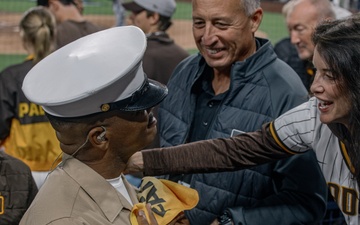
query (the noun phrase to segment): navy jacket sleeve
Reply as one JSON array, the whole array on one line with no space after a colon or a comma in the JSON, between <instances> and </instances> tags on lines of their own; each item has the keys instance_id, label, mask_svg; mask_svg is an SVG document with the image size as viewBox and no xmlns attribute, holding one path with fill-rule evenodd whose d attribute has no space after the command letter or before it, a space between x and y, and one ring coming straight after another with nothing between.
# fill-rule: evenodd
<instances>
[{"instance_id":1,"label":"navy jacket sleeve","mask_svg":"<svg viewBox=\"0 0 360 225\"><path fill-rule=\"evenodd\" d=\"M327 190L326 183L322 176L321 171L318 165L313 151L309 151L301 155L292 156L289 160L282 160L277 163L274 169L273 178L273 182L274 188L278 193L261 200L251 207L236 207L228 209L232 216L235 225L240 225L262 224L266 220L266 225L291 224L307 224L319 221L323 218L326 208Z\"/></svg>"}]
</instances>

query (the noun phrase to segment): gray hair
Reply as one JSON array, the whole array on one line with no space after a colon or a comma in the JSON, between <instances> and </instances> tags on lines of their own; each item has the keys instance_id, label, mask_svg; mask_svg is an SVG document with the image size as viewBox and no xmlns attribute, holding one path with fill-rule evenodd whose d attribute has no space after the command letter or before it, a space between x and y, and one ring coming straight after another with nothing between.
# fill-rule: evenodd
<instances>
[{"instance_id":1,"label":"gray hair","mask_svg":"<svg viewBox=\"0 0 360 225\"><path fill-rule=\"evenodd\" d=\"M333 9L332 3L328 0L305 0L306 1L307 1L317 9L318 15L317 14L318 20L319 22L325 19L335 19L336 17L335 13ZM295 0L291 0L283 6L282 12L285 17L286 17L288 13L290 13L297 4L302 1L304 2L304 0Z\"/></svg>"},{"instance_id":2,"label":"gray hair","mask_svg":"<svg viewBox=\"0 0 360 225\"><path fill-rule=\"evenodd\" d=\"M247 16L251 16L254 13L256 9L260 7L260 0L241 0L241 3L244 9L245 13Z\"/></svg>"},{"instance_id":3,"label":"gray hair","mask_svg":"<svg viewBox=\"0 0 360 225\"><path fill-rule=\"evenodd\" d=\"M286 18L289 12L293 10L291 9L293 9L295 4L296 4L296 0L291 0L289 1L285 4L283 5L282 9L282 13L285 18Z\"/></svg>"}]
</instances>

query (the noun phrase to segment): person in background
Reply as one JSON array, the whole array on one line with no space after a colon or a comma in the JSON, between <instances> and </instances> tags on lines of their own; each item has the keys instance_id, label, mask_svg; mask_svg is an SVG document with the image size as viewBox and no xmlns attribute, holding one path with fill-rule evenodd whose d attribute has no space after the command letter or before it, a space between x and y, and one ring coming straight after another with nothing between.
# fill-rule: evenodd
<instances>
[{"instance_id":1,"label":"person in background","mask_svg":"<svg viewBox=\"0 0 360 225\"><path fill-rule=\"evenodd\" d=\"M302 82L305 86L308 91L310 87L310 79L313 73L313 68L309 60L302 60L299 56L296 47L291 42L290 37L286 37L278 41L274 46L274 50L278 57L280 59L287 63L299 76ZM293 9L293 7L296 1L291 0L284 4L282 9L282 13L286 20L288 12Z\"/></svg>"},{"instance_id":2,"label":"person in background","mask_svg":"<svg viewBox=\"0 0 360 225\"><path fill-rule=\"evenodd\" d=\"M37 5L48 7L49 9L54 15L56 19L57 23L56 48L60 48L75 40L79 38L98 31L102 30L102 28L92 23L84 18L82 14L81 8L78 7L78 0L37 0Z\"/></svg>"},{"instance_id":3,"label":"person in background","mask_svg":"<svg viewBox=\"0 0 360 225\"><path fill-rule=\"evenodd\" d=\"M276 56L269 40L255 37L255 33L260 25L263 15L259 0L192 0L193 36L200 53L190 56L178 65L168 83L169 95L160 106L159 115L160 122L159 129L161 146L173 146L206 139L234 136L241 133L259 129L263 123L268 122L290 109L307 100L307 91L294 71ZM167 179L195 188L199 192L200 200L196 208L184 213L192 225L210 225L218 216L221 224L225 224L224 218L232 216L234 224L309 224L317 222L323 217L326 206L326 185L313 153L254 168L248 170L229 173L197 174L186 175L182 174L172 175ZM222 214L226 208L231 208L231 215ZM203 160L207 160L205 152Z\"/></svg>"},{"instance_id":4,"label":"person in background","mask_svg":"<svg viewBox=\"0 0 360 225\"><path fill-rule=\"evenodd\" d=\"M0 225L18 225L22 217L27 209L30 205L38 191L38 189L30 171L29 167L20 160L6 154L3 149L0 148L0 216Z\"/></svg>"},{"instance_id":5,"label":"person in background","mask_svg":"<svg viewBox=\"0 0 360 225\"><path fill-rule=\"evenodd\" d=\"M78 10L79 10L80 14L83 14L84 10L84 4L83 0L74 0L74 3Z\"/></svg>"},{"instance_id":6,"label":"person in background","mask_svg":"<svg viewBox=\"0 0 360 225\"><path fill-rule=\"evenodd\" d=\"M290 36L289 38L285 38L275 44L274 49L279 58L281 59L291 66L297 73L300 77L307 90L310 90L310 88L314 73L312 62L312 58L314 47L311 38L314 28L318 23L326 19L332 19L345 17L351 15L349 11L334 5L328 0L291 0L284 5L282 11L286 21Z\"/></svg>"},{"instance_id":7,"label":"person in background","mask_svg":"<svg viewBox=\"0 0 360 225\"><path fill-rule=\"evenodd\" d=\"M126 10L131 11L130 20L132 24L143 30L147 37L147 47L144 56L143 65L144 71L148 77L166 85L173 71L178 64L189 55L188 52L174 42L166 32L172 24L171 19L175 12L176 8L176 4L175 0L133 0L135 1L124 3L123 5ZM159 139L156 135L155 141L148 147L159 147ZM153 110L155 115L157 118L157 107Z\"/></svg>"},{"instance_id":8,"label":"person in background","mask_svg":"<svg viewBox=\"0 0 360 225\"><path fill-rule=\"evenodd\" d=\"M127 171L135 171L144 170L145 175L157 175L171 173L177 173L222 171L243 169L264 163L296 155L304 152L313 150L316 154L319 165L326 180L331 193L343 213L346 223L350 225L359 225L359 210L360 156L359 157L360 113L360 61L360 15L356 14L347 18L336 20L326 20L316 27L312 39L315 46L313 60L316 71L311 89L314 96L301 105L285 113L271 122L263 125L261 129L230 138L223 138L201 141L179 146L159 149L147 150L133 155L128 163ZM312 172L306 172L309 176Z\"/></svg>"},{"instance_id":9,"label":"person in background","mask_svg":"<svg viewBox=\"0 0 360 225\"><path fill-rule=\"evenodd\" d=\"M19 26L22 43L29 55L23 63L10 66L0 72L0 145L4 146L5 152L12 156L21 160L29 166L39 189L41 187L52 165L56 160L61 151L55 133L41 107L30 101L25 96L21 89L21 86L25 76L31 68L48 55L54 50L55 42L55 20L52 14L44 7L34 7L25 12L21 19Z\"/></svg>"},{"instance_id":10,"label":"person in background","mask_svg":"<svg viewBox=\"0 0 360 225\"><path fill-rule=\"evenodd\" d=\"M131 2L123 3L124 8L129 11L131 11L130 20L132 24L143 30L147 37L147 47L144 56L144 70L148 77L164 84L167 83L174 69L178 64L181 61L189 55L188 52L175 43L166 32L172 24L171 18L175 12L176 8L176 4L175 0L154 0L150 1L146 0L135 0Z\"/></svg>"},{"instance_id":11,"label":"person in background","mask_svg":"<svg viewBox=\"0 0 360 225\"><path fill-rule=\"evenodd\" d=\"M122 4L123 4L123 0L112 0L112 7L115 17L115 26L122 26L126 25L125 16L126 18L126 11Z\"/></svg>"},{"instance_id":12,"label":"person in background","mask_svg":"<svg viewBox=\"0 0 360 225\"><path fill-rule=\"evenodd\" d=\"M32 224L40 225L51 224L78 225L82 224L121 225L129 225L133 207L139 202L135 188L128 183L122 173L130 156L150 144L156 133L156 119L152 113L152 108L164 99L167 94L167 88L158 82L148 79L142 70L142 59L146 46L146 37L140 29L134 26L123 26L104 30L77 40L51 54L35 66L25 77L22 88L27 98L42 106L53 127L56 131L63 154L63 160L50 174L21 221L19 225ZM151 212L167 203L149 200L151 205ZM167 217L170 213L162 216Z\"/></svg>"}]
</instances>

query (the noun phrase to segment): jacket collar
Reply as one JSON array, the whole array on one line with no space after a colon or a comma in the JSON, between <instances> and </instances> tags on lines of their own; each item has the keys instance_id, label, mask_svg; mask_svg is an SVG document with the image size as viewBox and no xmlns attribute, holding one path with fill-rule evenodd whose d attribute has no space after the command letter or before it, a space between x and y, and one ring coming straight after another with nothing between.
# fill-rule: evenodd
<instances>
[{"instance_id":1,"label":"jacket collar","mask_svg":"<svg viewBox=\"0 0 360 225\"><path fill-rule=\"evenodd\" d=\"M174 43L173 39L171 39L167 33L163 31L160 31L156 32L150 33L146 35L148 41L156 41L169 44Z\"/></svg>"},{"instance_id":2,"label":"jacket collar","mask_svg":"<svg viewBox=\"0 0 360 225\"><path fill-rule=\"evenodd\" d=\"M269 40L260 38L254 38L257 43L257 51L252 55L243 61L238 61L233 64L232 73L232 79L234 78L233 76L235 72L236 72L237 77L239 74L245 77L250 76L251 76L255 73L261 70L265 67L270 63L277 59L277 57L273 49Z\"/></svg>"}]
</instances>

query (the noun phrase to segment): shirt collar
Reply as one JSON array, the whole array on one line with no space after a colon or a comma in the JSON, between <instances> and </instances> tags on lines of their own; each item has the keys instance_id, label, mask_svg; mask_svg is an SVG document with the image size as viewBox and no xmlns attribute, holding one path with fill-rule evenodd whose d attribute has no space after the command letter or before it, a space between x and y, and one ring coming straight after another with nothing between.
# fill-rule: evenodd
<instances>
[{"instance_id":1,"label":"shirt collar","mask_svg":"<svg viewBox=\"0 0 360 225\"><path fill-rule=\"evenodd\" d=\"M125 208L131 211L132 207L125 197L120 194L108 181L92 169L86 165L75 158L68 155L64 154L63 159L64 164L59 166L62 169L72 177L81 187L96 203L100 207L102 211L109 221L113 222L120 213L123 208ZM138 201L136 195L135 189L127 182L124 176L122 176L123 181L133 203L136 204ZM118 196L118 198L114 198L114 196Z\"/></svg>"}]
</instances>

